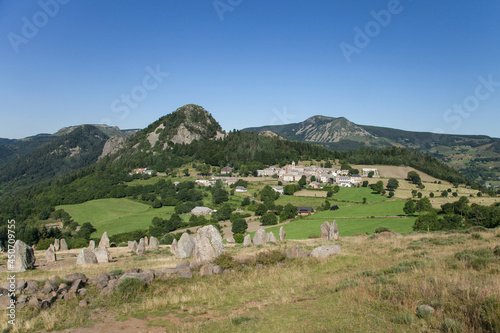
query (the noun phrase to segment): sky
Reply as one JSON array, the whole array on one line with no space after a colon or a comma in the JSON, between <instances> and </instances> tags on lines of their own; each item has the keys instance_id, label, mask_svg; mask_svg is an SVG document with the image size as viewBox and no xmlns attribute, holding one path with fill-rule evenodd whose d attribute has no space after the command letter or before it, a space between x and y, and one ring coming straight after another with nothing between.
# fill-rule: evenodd
<instances>
[{"instance_id":1,"label":"sky","mask_svg":"<svg viewBox=\"0 0 500 333\"><path fill-rule=\"evenodd\" d=\"M479 134L500 137L500 2L492 0L370 0L265 1L261 0L85 0L0 0L0 138L21 138L41 133L53 133L65 126L103 123L124 129L142 128L185 104L199 104L209 111L225 130L299 122L315 115L345 117L354 123L436 133Z\"/></svg>"}]
</instances>

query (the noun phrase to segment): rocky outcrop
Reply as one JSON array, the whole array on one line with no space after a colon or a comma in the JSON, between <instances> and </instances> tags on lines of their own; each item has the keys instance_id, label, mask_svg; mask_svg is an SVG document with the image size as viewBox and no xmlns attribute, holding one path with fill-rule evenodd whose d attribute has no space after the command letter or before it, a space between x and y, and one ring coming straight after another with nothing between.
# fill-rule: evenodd
<instances>
[{"instance_id":1,"label":"rocky outcrop","mask_svg":"<svg viewBox=\"0 0 500 333\"><path fill-rule=\"evenodd\" d=\"M188 258L193 256L195 248L195 242L194 238L190 235L186 233L183 233L177 244L176 257L180 259Z\"/></svg>"},{"instance_id":2,"label":"rocky outcrop","mask_svg":"<svg viewBox=\"0 0 500 333\"><path fill-rule=\"evenodd\" d=\"M260 228L255 234L253 240L253 244L256 245L263 245L265 244L267 240L267 236L264 228Z\"/></svg>"},{"instance_id":3,"label":"rocky outcrop","mask_svg":"<svg viewBox=\"0 0 500 333\"><path fill-rule=\"evenodd\" d=\"M152 249L159 249L159 241L156 237L152 236L150 238L149 244L149 248Z\"/></svg>"},{"instance_id":4,"label":"rocky outcrop","mask_svg":"<svg viewBox=\"0 0 500 333\"><path fill-rule=\"evenodd\" d=\"M99 243L99 248L109 248L110 246L110 241L108 237L107 232L105 231L102 236Z\"/></svg>"},{"instance_id":5,"label":"rocky outcrop","mask_svg":"<svg viewBox=\"0 0 500 333\"><path fill-rule=\"evenodd\" d=\"M64 238L60 240L60 251L67 251L68 249L67 243L66 242Z\"/></svg>"},{"instance_id":6,"label":"rocky outcrop","mask_svg":"<svg viewBox=\"0 0 500 333\"><path fill-rule=\"evenodd\" d=\"M55 250L53 245L52 243L46 251L45 254L45 258L47 262L55 262L56 260L56 255Z\"/></svg>"},{"instance_id":7,"label":"rocky outcrop","mask_svg":"<svg viewBox=\"0 0 500 333\"><path fill-rule=\"evenodd\" d=\"M249 234L244 237L243 246L248 246L252 245L252 242L251 237Z\"/></svg>"},{"instance_id":8,"label":"rocky outcrop","mask_svg":"<svg viewBox=\"0 0 500 333\"><path fill-rule=\"evenodd\" d=\"M86 265L97 264L98 262L95 254L87 248L82 248L77 258L76 265L78 266L82 265Z\"/></svg>"},{"instance_id":9,"label":"rocky outcrop","mask_svg":"<svg viewBox=\"0 0 500 333\"><path fill-rule=\"evenodd\" d=\"M14 257L14 265L13 270L16 272L25 272L23 271L34 269L34 265L36 260L33 249L21 240L17 240L14 245L15 256ZM10 269L10 264L9 267Z\"/></svg>"},{"instance_id":10,"label":"rocky outcrop","mask_svg":"<svg viewBox=\"0 0 500 333\"><path fill-rule=\"evenodd\" d=\"M137 247L136 251L135 251L137 255L143 255L146 251L146 244L144 238L141 238Z\"/></svg>"},{"instance_id":11,"label":"rocky outcrop","mask_svg":"<svg viewBox=\"0 0 500 333\"><path fill-rule=\"evenodd\" d=\"M222 238L218 230L212 225L208 225L197 230L197 233L195 239L195 243L194 256L197 261L204 262L209 262L213 260L223 253L224 249L223 242Z\"/></svg>"}]
</instances>

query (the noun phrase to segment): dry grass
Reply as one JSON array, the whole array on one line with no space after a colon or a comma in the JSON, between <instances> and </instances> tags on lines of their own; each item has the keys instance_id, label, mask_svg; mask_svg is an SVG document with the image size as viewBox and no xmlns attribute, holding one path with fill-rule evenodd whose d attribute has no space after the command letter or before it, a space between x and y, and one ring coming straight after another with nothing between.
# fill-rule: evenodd
<instances>
[{"instance_id":1,"label":"dry grass","mask_svg":"<svg viewBox=\"0 0 500 333\"><path fill-rule=\"evenodd\" d=\"M95 298L88 307L75 312L76 300L62 302L32 318L27 311L20 311L19 318L20 323L14 331L29 331L58 329L91 325L90 318L96 319L97 312L104 312L109 325L128 318L144 319L152 327L162 326L167 332L231 332L319 332L330 331L334 326L337 331L382 331L387 332L418 331L437 332L451 323L459 325L463 332L486 332L484 309L490 298L500 302L500 265L498 257L489 261L484 268L477 270L456 259L455 254L466 249L492 249L500 244L499 230L482 233L482 239L476 239L467 234L435 234L413 235L391 239L370 239L366 237L350 237L341 240L342 254L336 257L320 261L309 258L290 260L282 267L272 266L261 269L244 269L235 273L206 277L196 276L190 280L155 281L134 303L125 303L117 296L101 296L91 289L91 293ZM294 244L309 249L323 243L319 240L304 240L261 248L236 246L226 250L231 254L243 257L271 248L284 250ZM119 268L172 266L180 260L159 257L141 261L127 260L98 268L103 271ZM416 306L430 303L437 311L428 318L418 318L415 314ZM98 272L85 271L90 277Z\"/></svg>"}]
</instances>

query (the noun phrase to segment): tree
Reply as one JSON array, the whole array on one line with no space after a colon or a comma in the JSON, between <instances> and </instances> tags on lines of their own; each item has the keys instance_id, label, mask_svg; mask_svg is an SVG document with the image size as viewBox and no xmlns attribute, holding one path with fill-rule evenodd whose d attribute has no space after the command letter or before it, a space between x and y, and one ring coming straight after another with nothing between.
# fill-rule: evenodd
<instances>
[{"instance_id":1,"label":"tree","mask_svg":"<svg viewBox=\"0 0 500 333\"><path fill-rule=\"evenodd\" d=\"M89 222L84 222L86 223L83 223L80 229L76 234L78 238L83 238L87 240L91 239L90 238L90 236L93 232L97 231L93 225Z\"/></svg>"},{"instance_id":2,"label":"tree","mask_svg":"<svg viewBox=\"0 0 500 333\"><path fill-rule=\"evenodd\" d=\"M285 195L292 195L299 190L299 187L297 185L291 184L287 184L289 185L285 185L283 189Z\"/></svg>"},{"instance_id":3,"label":"tree","mask_svg":"<svg viewBox=\"0 0 500 333\"><path fill-rule=\"evenodd\" d=\"M419 174L415 171L409 171L407 175L408 179L414 184L420 184L421 182L421 178Z\"/></svg>"},{"instance_id":4,"label":"tree","mask_svg":"<svg viewBox=\"0 0 500 333\"><path fill-rule=\"evenodd\" d=\"M421 213L425 211L431 211L432 209L432 205L429 199L427 198L423 198L419 200L418 200L416 204L416 210Z\"/></svg>"},{"instance_id":5,"label":"tree","mask_svg":"<svg viewBox=\"0 0 500 333\"><path fill-rule=\"evenodd\" d=\"M446 191L442 191L441 194L442 197L448 197L448 192Z\"/></svg>"},{"instance_id":6,"label":"tree","mask_svg":"<svg viewBox=\"0 0 500 333\"><path fill-rule=\"evenodd\" d=\"M399 187L399 183L397 179L393 178L388 179L387 188L389 191L393 191L395 190Z\"/></svg>"},{"instance_id":7,"label":"tree","mask_svg":"<svg viewBox=\"0 0 500 333\"><path fill-rule=\"evenodd\" d=\"M302 189L306 184L306 177L304 174L298 182L298 184Z\"/></svg>"},{"instance_id":8,"label":"tree","mask_svg":"<svg viewBox=\"0 0 500 333\"><path fill-rule=\"evenodd\" d=\"M287 219L294 218L297 214L297 207L289 203L290 204L285 205L282 210L279 217L281 222L285 221Z\"/></svg>"},{"instance_id":9,"label":"tree","mask_svg":"<svg viewBox=\"0 0 500 333\"><path fill-rule=\"evenodd\" d=\"M263 216L267 211L267 206L264 204L259 204L256 209L255 212L255 214L259 216Z\"/></svg>"},{"instance_id":10,"label":"tree","mask_svg":"<svg viewBox=\"0 0 500 333\"><path fill-rule=\"evenodd\" d=\"M324 165L325 168L332 168L332 163L328 160L327 160Z\"/></svg>"},{"instance_id":11,"label":"tree","mask_svg":"<svg viewBox=\"0 0 500 333\"><path fill-rule=\"evenodd\" d=\"M366 180L365 179L362 183L362 187L368 187L369 182Z\"/></svg>"},{"instance_id":12,"label":"tree","mask_svg":"<svg viewBox=\"0 0 500 333\"><path fill-rule=\"evenodd\" d=\"M248 225L245 219L241 218L237 218L236 220L232 222L232 227L231 232L232 230L233 234L244 234L246 231L248 227Z\"/></svg>"},{"instance_id":13,"label":"tree","mask_svg":"<svg viewBox=\"0 0 500 333\"><path fill-rule=\"evenodd\" d=\"M248 206L250 203L250 198L248 197L246 197L242 200L241 205L243 207Z\"/></svg>"},{"instance_id":14,"label":"tree","mask_svg":"<svg viewBox=\"0 0 500 333\"><path fill-rule=\"evenodd\" d=\"M362 198L362 203L365 204L366 204L367 200L367 198L365 197Z\"/></svg>"},{"instance_id":15,"label":"tree","mask_svg":"<svg viewBox=\"0 0 500 333\"><path fill-rule=\"evenodd\" d=\"M416 212L416 208L415 203L413 200L410 200L405 203L403 210L406 215L410 215L415 213Z\"/></svg>"},{"instance_id":16,"label":"tree","mask_svg":"<svg viewBox=\"0 0 500 333\"><path fill-rule=\"evenodd\" d=\"M186 168L183 170L184 175L187 177L189 176L189 170L190 169Z\"/></svg>"},{"instance_id":17,"label":"tree","mask_svg":"<svg viewBox=\"0 0 500 333\"><path fill-rule=\"evenodd\" d=\"M370 171L368 174L368 177L371 178L374 176L374 171Z\"/></svg>"},{"instance_id":18,"label":"tree","mask_svg":"<svg viewBox=\"0 0 500 333\"><path fill-rule=\"evenodd\" d=\"M372 190L376 193L379 194L384 190L384 186L382 181L378 181L377 183L371 185Z\"/></svg>"},{"instance_id":19,"label":"tree","mask_svg":"<svg viewBox=\"0 0 500 333\"><path fill-rule=\"evenodd\" d=\"M414 224L413 226L413 230L432 231L442 230L442 226L439 220L437 215L435 212L431 212L420 216L416 219Z\"/></svg>"},{"instance_id":20,"label":"tree","mask_svg":"<svg viewBox=\"0 0 500 333\"><path fill-rule=\"evenodd\" d=\"M227 203L223 205L215 212L215 217L213 213L212 215L219 221L221 221L230 219L231 214L233 210L231 206Z\"/></svg>"},{"instance_id":21,"label":"tree","mask_svg":"<svg viewBox=\"0 0 500 333\"><path fill-rule=\"evenodd\" d=\"M275 213L267 213L263 215L261 219L261 224L264 226L272 225L276 225L278 223L278 219Z\"/></svg>"},{"instance_id":22,"label":"tree","mask_svg":"<svg viewBox=\"0 0 500 333\"><path fill-rule=\"evenodd\" d=\"M433 192L432 192L428 195L432 198L435 196Z\"/></svg>"},{"instance_id":23,"label":"tree","mask_svg":"<svg viewBox=\"0 0 500 333\"><path fill-rule=\"evenodd\" d=\"M422 192L418 192L417 196L420 200L423 196Z\"/></svg>"},{"instance_id":24,"label":"tree","mask_svg":"<svg viewBox=\"0 0 500 333\"><path fill-rule=\"evenodd\" d=\"M329 201L327 200L326 199L323 205L322 204L322 209L325 210L329 210L331 207L331 205Z\"/></svg>"},{"instance_id":25,"label":"tree","mask_svg":"<svg viewBox=\"0 0 500 333\"><path fill-rule=\"evenodd\" d=\"M394 191L390 191L389 194L389 198L395 197L393 196L395 195Z\"/></svg>"},{"instance_id":26,"label":"tree","mask_svg":"<svg viewBox=\"0 0 500 333\"><path fill-rule=\"evenodd\" d=\"M279 199L279 193L275 191L268 185L266 185L262 190L260 194L260 197L266 206L272 206L274 202L278 197Z\"/></svg>"},{"instance_id":27,"label":"tree","mask_svg":"<svg viewBox=\"0 0 500 333\"><path fill-rule=\"evenodd\" d=\"M212 191L212 197L213 203L217 205L227 201L229 200L229 195L227 191L220 187L215 186L217 187Z\"/></svg>"}]
</instances>

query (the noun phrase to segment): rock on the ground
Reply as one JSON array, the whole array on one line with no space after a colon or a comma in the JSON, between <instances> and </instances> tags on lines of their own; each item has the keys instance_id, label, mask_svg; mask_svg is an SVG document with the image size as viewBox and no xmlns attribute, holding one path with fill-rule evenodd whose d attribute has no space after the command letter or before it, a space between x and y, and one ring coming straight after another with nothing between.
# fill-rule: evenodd
<instances>
[{"instance_id":1,"label":"rock on the ground","mask_svg":"<svg viewBox=\"0 0 500 333\"><path fill-rule=\"evenodd\" d=\"M78 273L74 273L64 276L64 280L66 280L70 282L74 282L76 280L82 280L83 283L86 283L88 279L87 278L84 273L76 272Z\"/></svg>"},{"instance_id":2,"label":"rock on the ground","mask_svg":"<svg viewBox=\"0 0 500 333\"><path fill-rule=\"evenodd\" d=\"M199 275L202 276L209 276L213 274L213 269L214 265L210 264L205 264L200 268Z\"/></svg>"},{"instance_id":3,"label":"rock on the ground","mask_svg":"<svg viewBox=\"0 0 500 333\"><path fill-rule=\"evenodd\" d=\"M252 243L251 237L249 234L244 237L243 246L250 246Z\"/></svg>"},{"instance_id":4,"label":"rock on the ground","mask_svg":"<svg viewBox=\"0 0 500 333\"><path fill-rule=\"evenodd\" d=\"M139 273L125 273L120 277L120 281L126 278L138 278L142 280L147 284L151 283L154 279L154 273L150 272L143 272Z\"/></svg>"},{"instance_id":5,"label":"rock on the ground","mask_svg":"<svg viewBox=\"0 0 500 333\"><path fill-rule=\"evenodd\" d=\"M68 249L68 247L65 239L64 238L60 240L60 250L63 251L67 251Z\"/></svg>"},{"instance_id":6,"label":"rock on the ground","mask_svg":"<svg viewBox=\"0 0 500 333\"><path fill-rule=\"evenodd\" d=\"M95 255L98 263L107 263L110 261L111 257L111 256L108 251L107 248L95 248L93 252Z\"/></svg>"},{"instance_id":7,"label":"rock on the ground","mask_svg":"<svg viewBox=\"0 0 500 333\"><path fill-rule=\"evenodd\" d=\"M17 240L14 245L15 254L13 271L18 272L23 272L27 270L30 270L34 268L35 261L35 257L33 249L21 240ZM9 269L11 264L8 264Z\"/></svg>"},{"instance_id":8,"label":"rock on the ground","mask_svg":"<svg viewBox=\"0 0 500 333\"><path fill-rule=\"evenodd\" d=\"M330 229L330 225L329 223L325 221L320 227L321 229L321 239L324 240L328 240Z\"/></svg>"},{"instance_id":9,"label":"rock on the ground","mask_svg":"<svg viewBox=\"0 0 500 333\"><path fill-rule=\"evenodd\" d=\"M312 257L319 258L324 258L335 255L341 253L341 249L340 246L336 245L327 245L325 246L321 246L316 248L312 250L311 255Z\"/></svg>"},{"instance_id":10,"label":"rock on the ground","mask_svg":"<svg viewBox=\"0 0 500 333\"><path fill-rule=\"evenodd\" d=\"M253 244L256 245L263 245L266 243L267 237L266 233L264 228L260 228L255 234L253 240Z\"/></svg>"},{"instance_id":11,"label":"rock on the ground","mask_svg":"<svg viewBox=\"0 0 500 333\"><path fill-rule=\"evenodd\" d=\"M91 251L93 251L95 248L95 242L94 240L90 240L89 243L88 249Z\"/></svg>"},{"instance_id":12,"label":"rock on the ground","mask_svg":"<svg viewBox=\"0 0 500 333\"><path fill-rule=\"evenodd\" d=\"M279 240L280 242L284 241L286 237L286 233L283 227L283 226L280 227L279 236Z\"/></svg>"},{"instance_id":13,"label":"rock on the ground","mask_svg":"<svg viewBox=\"0 0 500 333\"><path fill-rule=\"evenodd\" d=\"M339 232L337 224L335 220L333 220L329 229L329 233L328 240L339 240Z\"/></svg>"},{"instance_id":14,"label":"rock on the ground","mask_svg":"<svg viewBox=\"0 0 500 333\"><path fill-rule=\"evenodd\" d=\"M47 262L55 262L56 260L56 255L55 250L53 244L50 244L49 248L46 250L45 254L45 258Z\"/></svg>"},{"instance_id":15,"label":"rock on the ground","mask_svg":"<svg viewBox=\"0 0 500 333\"><path fill-rule=\"evenodd\" d=\"M87 248L82 248L77 258L76 264L77 266L82 265L97 264L98 262L95 254Z\"/></svg>"},{"instance_id":16,"label":"rock on the ground","mask_svg":"<svg viewBox=\"0 0 500 333\"><path fill-rule=\"evenodd\" d=\"M174 238L171 244L170 248L170 252L177 257L178 244L176 239Z\"/></svg>"},{"instance_id":17,"label":"rock on the ground","mask_svg":"<svg viewBox=\"0 0 500 333\"><path fill-rule=\"evenodd\" d=\"M193 256L194 251L195 247L195 242L194 238L190 235L186 233L183 233L177 244L176 257L180 259L188 258Z\"/></svg>"},{"instance_id":18,"label":"rock on the ground","mask_svg":"<svg viewBox=\"0 0 500 333\"><path fill-rule=\"evenodd\" d=\"M222 237L217 229L212 225L208 225L197 230L197 233L195 239L195 243L194 256L197 261L202 262L208 262L213 260L224 252L223 242Z\"/></svg>"},{"instance_id":19,"label":"rock on the ground","mask_svg":"<svg viewBox=\"0 0 500 333\"><path fill-rule=\"evenodd\" d=\"M137 241L128 241L128 249L129 249L134 252L136 252L138 244L137 245Z\"/></svg>"},{"instance_id":20,"label":"rock on the ground","mask_svg":"<svg viewBox=\"0 0 500 333\"><path fill-rule=\"evenodd\" d=\"M99 243L99 248L106 248L110 247L110 240L109 240L107 232L105 231L102 236Z\"/></svg>"},{"instance_id":21,"label":"rock on the ground","mask_svg":"<svg viewBox=\"0 0 500 333\"><path fill-rule=\"evenodd\" d=\"M272 242L276 243L277 241L276 237L274 236L273 232L270 232L268 233L269 237L268 242Z\"/></svg>"},{"instance_id":22,"label":"rock on the ground","mask_svg":"<svg viewBox=\"0 0 500 333\"><path fill-rule=\"evenodd\" d=\"M136 252L137 255L141 255L145 253L146 251L146 244L144 238L141 238L137 247Z\"/></svg>"},{"instance_id":23,"label":"rock on the ground","mask_svg":"<svg viewBox=\"0 0 500 333\"><path fill-rule=\"evenodd\" d=\"M60 249L60 241L59 239L55 239L54 242L54 247L55 251L59 251Z\"/></svg>"},{"instance_id":24,"label":"rock on the ground","mask_svg":"<svg viewBox=\"0 0 500 333\"><path fill-rule=\"evenodd\" d=\"M226 239L227 244L235 244L235 240L233 236L230 236L230 237Z\"/></svg>"},{"instance_id":25,"label":"rock on the ground","mask_svg":"<svg viewBox=\"0 0 500 333\"><path fill-rule=\"evenodd\" d=\"M152 236L150 238L149 244L149 248L152 249L159 249L159 241L156 237Z\"/></svg>"}]
</instances>

